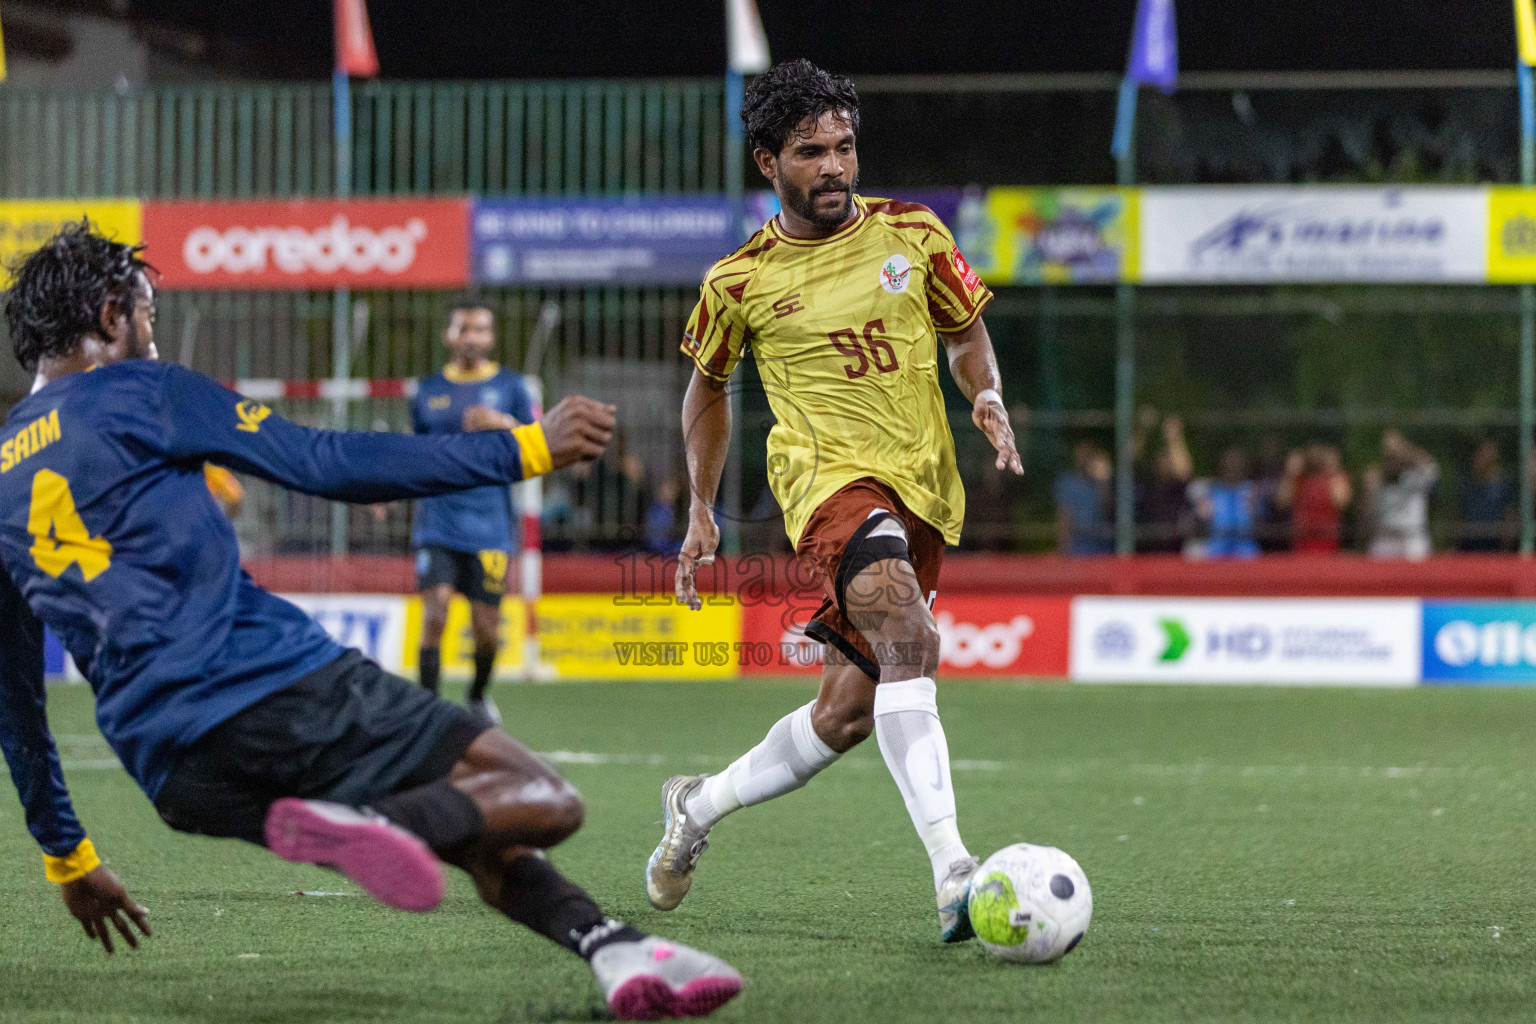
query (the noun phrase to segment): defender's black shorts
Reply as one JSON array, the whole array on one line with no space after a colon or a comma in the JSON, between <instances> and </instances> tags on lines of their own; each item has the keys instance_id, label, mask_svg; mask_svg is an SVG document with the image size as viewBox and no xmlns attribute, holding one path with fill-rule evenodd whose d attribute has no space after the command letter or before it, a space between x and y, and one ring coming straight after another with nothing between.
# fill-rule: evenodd
<instances>
[{"instance_id":1,"label":"defender's black shorts","mask_svg":"<svg viewBox=\"0 0 1536 1024\"><path fill-rule=\"evenodd\" d=\"M498 607L504 594L509 557L507 551L492 549L474 553L459 551L438 545L427 545L417 550L416 561L418 592L447 584L471 601Z\"/></svg>"},{"instance_id":2,"label":"defender's black shorts","mask_svg":"<svg viewBox=\"0 0 1536 1024\"><path fill-rule=\"evenodd\" d=\"M463 709L383 669L356 651L352 651L249 707L213 729L181 753L154 805L164 821L179 831L219 837L233 837L264 845L263 828L269 806L278 799L291 796L360 806L444 777L487 726Z\"/></svg>"}]
</instances>

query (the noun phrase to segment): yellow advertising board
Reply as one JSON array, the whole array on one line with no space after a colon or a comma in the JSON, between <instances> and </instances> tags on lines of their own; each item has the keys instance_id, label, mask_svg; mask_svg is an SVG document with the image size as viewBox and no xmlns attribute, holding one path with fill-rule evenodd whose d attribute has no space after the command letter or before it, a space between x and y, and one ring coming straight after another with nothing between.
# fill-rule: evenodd
<instances>
[{"instance_id":1,"label":"yellow advertising board","mask_svg":"<svg viewBox=\"0 0 1536 1024\"><path fill-rule=\"evenodd\" d=\"M9 265L19 257L38 248L57 232L63 224L88 215L99 232L117 241L136 245L142 242L142 204L138 199L116 198L69 200L0 200L0 287L9 286Z\"/></svg>"},{"instance_id":2,"label":"yellow advertising board","mask_svg":"<svg viewBox=\"0 0 1536 1024\"><path fill-rule=\"evenodd\" d=\"M546 668L539 675L562 679L728 679L737 676L737 644L741 638L740 609L734 605L707 606L696 612L675 604L624 603L614 594L563 594L544 596L538 606L542 653ZM442 673L445 678L466 679L472 674L473 639L470 631L468 602L457 596L451 602L441 650ZM520 674L524 632L522 599L506 598L501 606L501 652L495 667L498 677ZM402 664L408 676L416 673L421 632L420 598L408 598Z\"/></svg>"},{"instance_id":3,"label":"yellow advertising board","mask_svg":"<svg viewBox=\"0 0 1536 1024\"><path fill-rule=\"evenodd\" d=\"M1138 192L1134 189L997 187L986 190L983 217L967 219L962 208L962 232L970 242L971 264L991 284L1047 284L1102 283L1136 280L1139 260Z\"/></svg>"},{"instance_id":4,"label":"yellow advertising board","mask_svg":"<svg viewBox=\"0 0 1536 1024\"><path fill-rule=\"evenodd\" d=\"M1488 257L1488 279L1490 283L1521 283L1536 282L1536 190L1516 187L1492 187L1489 192Z\"/></svg>"}]
</instances>

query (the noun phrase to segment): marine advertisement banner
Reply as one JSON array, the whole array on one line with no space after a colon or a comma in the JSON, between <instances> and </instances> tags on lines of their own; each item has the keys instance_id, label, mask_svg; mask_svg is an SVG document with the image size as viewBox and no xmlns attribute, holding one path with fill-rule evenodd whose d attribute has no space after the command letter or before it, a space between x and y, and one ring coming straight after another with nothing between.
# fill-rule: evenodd
<instances>
[{"instance_id":1,"label":"marine advertisement banner","mask_svg":"<svg viewBox=\"0 0 1536 1024\"><path fill-rule=\"evenodd\" d=\"M1140 199L1140 280L1146 283L1416 282L1481 283L1488 278L1488 190L1476 187L1434 187L1392 188L1346 186L1278 187L1205 187L1143 188Z\"/></svg>"}]
</instances>

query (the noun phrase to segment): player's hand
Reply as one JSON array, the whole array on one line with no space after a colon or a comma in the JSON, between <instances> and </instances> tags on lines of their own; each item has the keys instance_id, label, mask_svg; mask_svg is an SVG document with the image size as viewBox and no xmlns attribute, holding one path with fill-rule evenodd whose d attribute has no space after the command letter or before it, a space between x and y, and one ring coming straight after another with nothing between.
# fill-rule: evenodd
<instances>
[{"instance_id":1,"label":"player's hand","mask_svg":"<svg viewBox=\"0 0 1536 1024\"><path fill-rule=\"evenodd\" d=\"M997 451L995 468L999 470L1010 469L1018 476L1024 473L1008 414L1000 400L988 395L978 395L973 407L972 421L987 437Z\"/></svg>"},{"instance_id":2,"label":"player's hand","mask_svg":"<svg viewBox=\"0 0 1536 1024\"><path fill-rule=\"evenodd\" d=\"M462 419L462 429L466 432L473 432L503 429L510 430L522 425L515 417L491 408L477 405L466 409Z\"/></svg>"},{"instance_id":3,"label":"player's hand","mask_svg":"<svg viewBox=\"0 0 1536 1024\"><path fill-rule=\"evenodd\" d=\"M101 942L108 954L115 952L111 929L117 930L130 947L137 948L138 940L130 923L145 937L152 935L148 920L148 911L133 900L113 872L104 866L99 866L80 878L60 886L62 897L69 912L80 921L88 938Z\"/></svg>"},{"instance_id":4,"label":"player's hand","mask_svg":"<svg viewBox=\"0 0 1536 1024\"><path fill-rule=\"evenodd\" d=\"M696 571L698 567L712 565L719 543L720 533L709 507L704 507L696 511L690 508L689 528L678 557L678 567L675 579L675 594L677 601L693 610L698 610L703 606L696 587Z\"/></svg>"},{"instance_id":5,"label":"player's hand","mask_svg":"<svg viewBox=\"0 0 1536 1024\"><path fill-rule=\"evenodd\" d=\"M615 425L616 406L598 402L584 396L574 395L562 400L544 416L542 423L546 441L551 453L553 469L559 469L574 463L594 461L602 455L611 438Z\"/></svg>"}]
</instances>

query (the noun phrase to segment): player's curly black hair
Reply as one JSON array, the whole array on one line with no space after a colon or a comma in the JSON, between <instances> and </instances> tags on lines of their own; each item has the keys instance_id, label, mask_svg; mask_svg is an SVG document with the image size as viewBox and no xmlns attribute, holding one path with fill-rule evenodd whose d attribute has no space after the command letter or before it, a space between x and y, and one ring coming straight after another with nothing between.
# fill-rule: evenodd
<instances>
[{"instance_id":1,"label":"player's curly black hair","mask_svg":"<svg viewBox=\"0 0 1536 1024\"><path fill-rule=\"evenodd\" d=\"M779 63L753 80L745 92L742 113L748 145L753 148L762 147L775 154L782 152L805 120L815 121L828 112L846 112L855 136L860 126L859 99L852 83L848 78L831 74L803 58Z\"/></svg>"},{"instance_id":2,"label":"player's curly black hair","mask_svg":"<svg viewBox=\"0 0 1536 1024\"><path fill-rule=\"evenodd\" d=\"M136 274L154 271L139 255L143 248L114 241L97 232L88 217L66 225L45 244L13 265L13 284L5 293L5 315L14 352L22 367L31 373L43 357L67 357L76 351L85 336L100 329L101 310L111 302L129 316L134 312Z\"/></svg>"}]
</instances>

